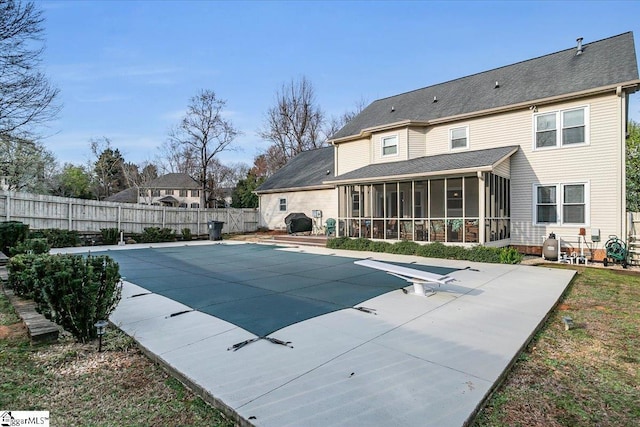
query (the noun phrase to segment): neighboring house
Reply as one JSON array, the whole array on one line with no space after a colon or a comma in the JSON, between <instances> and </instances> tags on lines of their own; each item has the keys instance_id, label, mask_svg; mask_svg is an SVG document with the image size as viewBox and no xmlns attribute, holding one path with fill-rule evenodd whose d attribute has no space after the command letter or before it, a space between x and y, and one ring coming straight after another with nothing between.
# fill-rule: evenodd
<instances>
[{"instance_id":1,"label":"neighboring house","mask_svg":"<svg viewBox=\"0 0 640 427\"><path fill-rule=\"evenodd\" d=\"M221 187L213 190L213 197L214 201L211 206L215 206L217 208L229 208L232 203L232 196L234 189L233 187Z\"/></svg>"},{"instance_id":2,"label":"neighboring house","mask_svg":"<svg viewBox=\"0 0 640 427\"><path fill-rule=\"evenodd\" d=\"M333 136L330 141L334 148L334 177L324 178L322 191L334 194L331 204L340 225L338 234L392 240L438 241L465 244L514 245L524 252L539 252L544 237L553 232L561 237L576 240L582 232L590 243L590 235L599 233L603 242L611 235L625 236L625 143L629 96L638 90L639 80L633 36L631 32L583 45L580 38L576 47L481 73L375 101ZM279 198L314 197L304 183L264 195L278 173L259 188L263 225L274 227L273 214ZM279 172L295 174L294 160ZM303 212L315 209L315 202L309 202Z\"/></svg>"},{"instance_id":3,"label":"neighboring house","mask_svg":"<svg viewBox=\"0 0 640 427\"><path fill-rule=\"evenodd\" d=\"M200 194L199 183L192 178L188 174L178 173L170 173L161 176L142 186L138 187L138 189L132 188L124 190L106 199L107 201L144 204L160 206L200 208Z\"/></svg>"},{"instance_id":4,"label":"neighboring house","mask_svg":"<svg viewBox=\"0 0 640 427\"><path fill-rule=\"evenodd\" d=\"M334 148L330 146L300 153L292 159L282 168L264 182L256 191L259 197L260 226L272 229L286 229L284 219L289 213L298 212L305 213L308 217L313 217L313 211L320 211L323 218L317 217L316 221L320 223L330 217L336 218L338 213L337 204L337 192L335 184L324 184L325 180L334 178Z\"/></svg>"}]
</instances>

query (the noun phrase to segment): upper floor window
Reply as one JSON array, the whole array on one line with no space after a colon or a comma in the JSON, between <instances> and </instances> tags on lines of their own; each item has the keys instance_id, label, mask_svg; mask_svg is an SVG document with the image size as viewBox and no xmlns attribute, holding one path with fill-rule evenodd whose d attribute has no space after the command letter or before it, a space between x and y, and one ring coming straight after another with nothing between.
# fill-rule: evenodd
<instances>
[{"instance_id":1,"label":"upper floor window","mask_svg":"<svg viewBox=\"0 0 640 427\"><path fill-rule=\"evenodd\" d=\"M199 197L199 190L191 190L191 197Z\"/></svg>"},{"instance_id":2,"label":"upper floor window","mask_svg":"<svg viewBox=\"0 0 640 427\"><path fill-rule=\"evenodd\" d=\"M535 149L553 147L557 147L588 143L588 107L583 107L579 108L540 114L535 116Z\"/></svg>"},{"instance_id":3,"label":"upper floor window","mask_svg":"<svg viewBox=\"0 0 640 427\"><path fill-rule=\"evenodd\" d=\"M165 191L165 195L172 195L174 194L174 190L172 189L168 189L166 190Z\"/></svg>"},{"instance_id":4,"label":"upper floor window","mask_svg":"<svg viewBox=\"0 0 640 427\"><path fill-rule=\"evenodd\" d=\"M551 224L582 225L587 224L588 200L588 186L584 183L572 183L570 184L536 185L535 189L535 222L538 224Z\"/></svg>"},{"instance_id":5,"label":"upper floor window","mask_svg":"<svg viewBox=\"0 0 640 427\"><path fill-rule=\"evenodd\" d=\"M287 210L287 199L285 198L280 198L279 201L279 210L282 212Z\"/></svg>"},{"instance_id":6,"label":"upper floor window","mask_svg":"<svg viewBox=\"0 0 640 427\"><path fill-rule=\"evenodd\" d=\"M152 197L159 197L160 195L160 190L158 189L154 189L150 192L152 193Z\"/></svg>"},{"instance_id":7,"label":"upper floor window","mask_svg":"<svg viewBox=\"0 0 640 427\"><path fill-rule=\"evenodd\" d=\"M398 155L398 139L396 135L382 138L382 155L385 156Z\"/></svg>"},{"instance_id":8,"label":"upper floor window","mask_svg":"<svg viewBox=\"0 0 640 427\"><path fill-rule=\"evenodd\" d=\"M187 197L187 191L189 191L185 189L181 189L180 191L179 189L179 197Z\"/></svg>"},{"instance_id":9,"label":"upper floor window","mask_svg":"<svg viewBox=\"0 0 640 427\"><path fill-rule=\"evenodd\" d=\"M450 140L450 149L459 149L468 148L468 127L464 126L466 127L462 127L451 129L449 134Z\"/></svg>"}]
</instances>

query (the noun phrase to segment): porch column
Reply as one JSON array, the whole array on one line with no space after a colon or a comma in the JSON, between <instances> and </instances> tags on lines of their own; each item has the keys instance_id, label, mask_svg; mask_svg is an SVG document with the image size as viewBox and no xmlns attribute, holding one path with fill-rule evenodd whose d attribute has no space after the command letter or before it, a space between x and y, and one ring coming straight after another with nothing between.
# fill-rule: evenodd
<instances>
[{"instance_id":1,"label":"porch column","mask_svg":"<svg viewBox=\"0 0 640 427\"><path fill-rule=\"evenodd\" d=\"M485 186L484 175L480 170L477 173L479 189L478 193L479 201L479 243L484 245L486 243L485 238L485 218L486 214L485 193Z\"/></svg>"}]
</instances>

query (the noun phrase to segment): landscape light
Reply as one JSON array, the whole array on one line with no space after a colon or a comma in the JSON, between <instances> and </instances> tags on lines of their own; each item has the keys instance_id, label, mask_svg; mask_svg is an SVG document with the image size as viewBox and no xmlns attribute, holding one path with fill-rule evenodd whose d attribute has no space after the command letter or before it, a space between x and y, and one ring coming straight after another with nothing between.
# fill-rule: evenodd
<instances>
[{"instance_id":1,"label":"landscape light","mask_svg":"<svg viewBox=\"0 0 640 427\"><path fill-rule=\"evenodd\" d=\"M94 326L95 326L97 330L97 334L99 338L99 352L103 351L102 350L102 338L105 333L106 327L109 323L105 320L101 320L97 322L96 322Z\"/></svg>"}]
</instances>

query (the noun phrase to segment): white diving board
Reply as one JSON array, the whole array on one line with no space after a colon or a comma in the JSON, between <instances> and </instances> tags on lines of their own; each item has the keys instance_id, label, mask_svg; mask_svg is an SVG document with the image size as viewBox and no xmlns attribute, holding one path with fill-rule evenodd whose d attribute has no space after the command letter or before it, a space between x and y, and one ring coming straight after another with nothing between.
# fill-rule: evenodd
<instances>
[{"instance_id":1,"label":"white diving board","mask_svg":"<svg viewBox=\"0 0 640 427\"><path fill-rule=\"evenodd\" d=\"M434 288L427 286L431 293L427 295L425 291L425 285L444 285L457 280L448 276L439 275L425 271L416 269L399 266L369 259L362 260L354 261L355 264L375 269L384 271L389 274L400 278L413 284L415 294L419 296L432 296L435 292Z\"/></svg>"}]
</instances>

